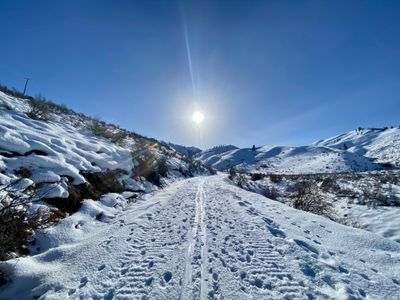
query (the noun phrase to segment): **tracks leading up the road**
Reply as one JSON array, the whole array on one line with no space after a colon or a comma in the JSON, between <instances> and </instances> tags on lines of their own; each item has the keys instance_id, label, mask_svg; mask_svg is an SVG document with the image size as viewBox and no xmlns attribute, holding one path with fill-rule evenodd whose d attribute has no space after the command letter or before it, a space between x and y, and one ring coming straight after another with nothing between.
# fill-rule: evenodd
<instances>
[{"instance_id":1,"label":"tracks leading up the road","mask_svg":"<svg viewBox=\"0 0 400 300\"><path fill-rule=\"evenodd\" d=\"M44 269L42 273L27 273L28 278L37 278L35 286L27 286L25 291L19 291L20 299L38 297L44 299L79 299L83 298L106 299L266 299L331 299L345 294L353 299L375 298L384 295L388 296L400 294L400 283L391 270L398 267L400 247L396 243L365 233L366 237L359 237L362 232L336 224L322 218L291 209L284 205L234 187L219 176L193 178L173 185L133 205L118 216L112 224L103 226L96 234L92 234L85 243L52 249L33 258L48 265L54 260L60 268ZM381 269L368 261L388 265ZM29 269L31 263L28 259L24 270ZM367 244L372 245L369 249L363 246ZM18 264L24 266L23 258Z\"/></svg>"}]
</instances>

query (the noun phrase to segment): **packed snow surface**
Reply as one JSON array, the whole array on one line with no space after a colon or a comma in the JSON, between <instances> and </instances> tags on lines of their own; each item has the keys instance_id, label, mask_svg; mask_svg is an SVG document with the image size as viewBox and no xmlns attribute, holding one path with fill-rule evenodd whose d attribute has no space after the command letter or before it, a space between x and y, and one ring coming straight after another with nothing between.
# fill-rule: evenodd
<instances>
[{"instance_id":1,"label":"packed snow surface","mask_svg":"<svg viewBox=\"0 0 400 300\"><path fill-rule=\"evenodd\" d=\"M87 199L79 212L63 220L56 226L38 235L37 255L6 261L5 268L14 272L11 285L0 289L1 299L116 299L395 299L400 293L400 244L366 231L343 226L319 216L293 209L283 204L233 186L222 176L194 178L178 182L161 191L146 195L135 203L127 204L122 195L114 194L105 195L98 203Z\"/></svg>"}]
</instances>

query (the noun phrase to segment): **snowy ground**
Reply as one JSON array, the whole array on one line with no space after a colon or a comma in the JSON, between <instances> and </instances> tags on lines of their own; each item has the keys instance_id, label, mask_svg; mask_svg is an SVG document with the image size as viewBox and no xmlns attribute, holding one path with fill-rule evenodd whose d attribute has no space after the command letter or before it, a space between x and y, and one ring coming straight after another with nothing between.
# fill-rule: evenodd
<instances>
[{"instance_id":1,"label":"snowy ground","mask_svg":"<svg viewBox=\"0 0 400 300\"><path fill-rule=\"evenodd\" d=\"M265 196L286 204L292 206L297 193L296 185L300 183L309 182L315 186L319 193L320 197L332 205L333 212L329 215L339 223L367 230L400 243L400 207L398 203L400 203L400 175L399 171L383 171L371 173L318 174L292 175L285 176L273 174L271 176L262 176L258 178L248 174L242 174L233 180L238 185L240 181L246 190L258 193ZM385 204L386 201L392 201L392 204ZM364 195L366 190L370 195ZM325 184L326 182L330 182L329 186Z\"/></svg>"},{"instance_id":2,"label":"snowy ground","mask_svg":"<svg viewBox=\"0 0 400 300\"><path fill-rule=\"evenodd\" d=\"M126 205L121 197L112 194L99 202L85 201L81 211L61 221L56 227L49 229L46 235L39 237L39 253L33 256L7 261L5 267L15 272L12 285L0 289L0 299L80 299L84 298L105 299L333 299L395 299L400 293L400 244L368 232L340 225L318 216L293 209L283 204L243 190L231 185L221 176L199 177L178 182L161 191L145 196L136 203ZM103 211L103 223L96 220L97 211Z\"/></svg>"},{"instance_id":3,"label":"snowy ground","mask_svg":"<svg viewBox=\"0 0 400 300\"><path fill-rule=\"evenodd\" d=\"M365 205L351 204L344 200L335 205L336 207L341 214L347 214L353 217L356 221L360 223L361 228L375 233L400 243L400 230L399 226L400 222L400 207L380 206L373 207Z\"/></svg>"}]
</instances>

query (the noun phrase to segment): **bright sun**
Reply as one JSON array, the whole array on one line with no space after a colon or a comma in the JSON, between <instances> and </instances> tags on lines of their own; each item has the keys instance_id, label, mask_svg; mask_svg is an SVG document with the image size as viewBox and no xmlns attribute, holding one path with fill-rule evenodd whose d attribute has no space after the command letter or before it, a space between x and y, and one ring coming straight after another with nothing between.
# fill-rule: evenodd
<instances>
[{"instance_id":1,"label":"bright sun","mask_svg":"<svg viewBox=\"0 0 400 300\"><path fill-rule=\"evenodd\" d=\"M198 125L202 123L204 119L204 115L203 113L199 111L195 111L192 115L192 119L194 123L198 124Z\"/></svg>"}]
</instances>

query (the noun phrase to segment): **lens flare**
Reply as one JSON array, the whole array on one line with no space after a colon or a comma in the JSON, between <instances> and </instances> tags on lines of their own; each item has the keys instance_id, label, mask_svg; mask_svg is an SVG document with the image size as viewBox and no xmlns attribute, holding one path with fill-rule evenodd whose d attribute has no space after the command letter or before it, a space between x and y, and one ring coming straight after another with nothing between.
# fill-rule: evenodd
<instances>
[{"instance_id":1,"label":"lens flare","mask_svg":"<svg viewBox=\"0 0 400 300\"><path fill-rule=\"evenodd\" d=\"M203 113L199 111L195 111L192 116L192 119L195 124L199 125L203 122L204 118L204 114Z\"/></svg>"}]
</instances>

